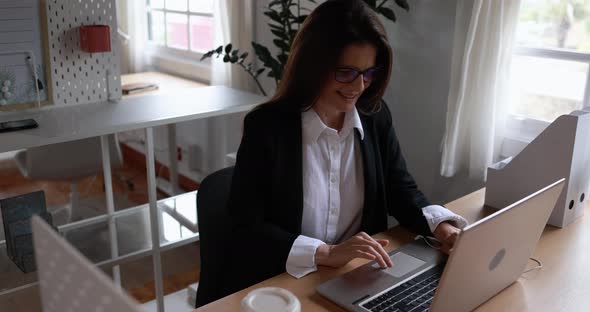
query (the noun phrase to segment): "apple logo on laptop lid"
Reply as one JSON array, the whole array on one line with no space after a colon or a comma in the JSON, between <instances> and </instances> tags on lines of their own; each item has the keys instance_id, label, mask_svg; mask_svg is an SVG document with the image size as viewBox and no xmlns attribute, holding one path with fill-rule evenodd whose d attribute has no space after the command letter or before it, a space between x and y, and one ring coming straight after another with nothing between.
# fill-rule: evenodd
<instances>
[{"instance_id":1,"label":"apple logo on laptop lid","mask_svg":"<svg viewBox=\"0 0 590 312\"><path fill-rule=\"evenodd\" d=\"M492 271L497 268L505 256L506 252L505 248L502 248L502 249L498 251L494 257L492 259L489 265L489 270Z\"/></svg>"}]
</instances>

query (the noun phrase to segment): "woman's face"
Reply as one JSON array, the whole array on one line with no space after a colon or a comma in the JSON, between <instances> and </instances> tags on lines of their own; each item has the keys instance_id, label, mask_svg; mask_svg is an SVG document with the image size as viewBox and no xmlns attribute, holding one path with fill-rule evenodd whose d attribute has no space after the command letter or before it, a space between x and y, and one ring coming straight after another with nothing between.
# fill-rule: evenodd
<instances>
[{"instance_id":1,"label":"woman's face","mask_svg":"<svg viewBox=\"0 0 590 312\"><path fill-rule=\"evenodd\" d=\"M319 98L315 105L324 110L328 110L334 113L338 113L351 111L364 90L368 88L376 72L375 68L376 64L377 49L374 45L367 43L360 43L358 44L351 44L344 49L341 55L336 69L330 74ZM360 72L364 72L370 70L363 75L359 75L355 79L349 82L355 75L355 71Z\"/></svg>"}]
</instances>

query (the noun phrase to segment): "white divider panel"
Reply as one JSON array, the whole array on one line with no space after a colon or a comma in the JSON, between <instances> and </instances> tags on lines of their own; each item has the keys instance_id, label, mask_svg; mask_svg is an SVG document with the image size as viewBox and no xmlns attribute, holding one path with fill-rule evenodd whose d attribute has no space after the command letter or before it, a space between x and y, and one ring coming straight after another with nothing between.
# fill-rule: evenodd
<instances>
[{"instance_id":1,"label":"white divider panel","mask_svg":"<svg viewBox=\"0 0 590 312\"><path fill-rule=\"evenodd\" d=\"M53 101L54 105L82 104L121 99L121 94L119 46L117 40L116 0L45 0L47 5L47 16L51 72L53 87ZM111 32L111 52L101 53L88 53L80 50L78 27L83 25L109 25Z\"/></svg>"}]
</instances>

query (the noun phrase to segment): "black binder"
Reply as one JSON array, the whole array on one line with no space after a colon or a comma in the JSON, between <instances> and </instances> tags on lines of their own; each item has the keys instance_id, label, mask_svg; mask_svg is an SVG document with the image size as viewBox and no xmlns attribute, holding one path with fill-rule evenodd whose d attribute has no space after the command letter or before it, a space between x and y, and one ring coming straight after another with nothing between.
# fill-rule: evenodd
<instances>
[{"instance_id":1,"label":"black binder","mask_svg":"<svg viewBox=\"0 0 590 312\"><path fill-rule=\"evenodd\" d=\"M30 221L33 215L38 215L52 226L52 218L46 209L45 195L43 191L37 191L35 192L17 196L0 200L0 208L2 215L8 257L16 264L19 269L25 273L36 271L36 267L33 248L32 230Z\"/></svg>"}]
</instances>

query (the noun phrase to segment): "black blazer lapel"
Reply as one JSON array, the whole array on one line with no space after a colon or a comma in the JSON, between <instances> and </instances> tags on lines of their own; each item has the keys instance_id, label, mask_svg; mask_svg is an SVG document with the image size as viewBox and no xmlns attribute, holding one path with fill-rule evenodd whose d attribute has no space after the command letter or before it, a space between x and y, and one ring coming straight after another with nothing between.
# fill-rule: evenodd
<instances>
[{"instance_id":1,"label":"black blazer lapel","mask_svg":"<svg viewBox=\"0 0 590 312\"><path fill-rule=\"evenodd\" d=\"M273 180L277 182L273 187L281 194L277 201L283 205L284 216L288 222L290 231L296 231L299 235L301 232L301 228L303 209L303 180L302 157L302 137L301 112L283 111L281 120L280 121L281 127L274 130L279 130L283 135L276 135L278 142L275 143L281 148L274 155L279 159L275 159L275 163L282 167L275 171L280 175Z\"/></svg>"},{"instance_id":2,"label":"black blazer lapel","mask_svg":"<svg viewBox=\"0 0 590 312\"><path fill-rule=\"evenodd\" d=\"M355 129L355 134L361 148L363 161L364 181L365 190L364 191L364 202L362 219L361 224L361 230L368 232L372 232L372 221L375 217L375 208L377 204L377 189L376 162L375 151L376 144L373 131L372 130L372 126L367 117L361 114L360 117L364 133L364 137L361 141L359 130Z\"/></svg>"}]
</instances>

